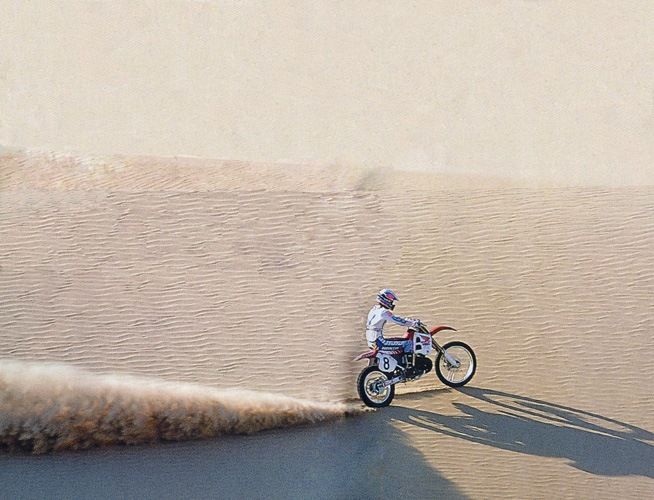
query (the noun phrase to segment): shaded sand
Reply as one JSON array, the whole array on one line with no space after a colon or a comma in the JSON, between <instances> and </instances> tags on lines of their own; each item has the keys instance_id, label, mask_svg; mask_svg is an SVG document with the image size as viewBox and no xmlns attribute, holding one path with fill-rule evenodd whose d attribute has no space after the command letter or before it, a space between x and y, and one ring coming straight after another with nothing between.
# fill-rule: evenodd
<instances>
[{"instance_id":1,"label":"shaded sand","mask_svg":"<svg viewBox=\"0 0 654 500\"><path fill-rule=\"evenodd\" d=\"M75 191L43 191L44 186L5 181L0 201L0 358L32 363L64 363L105 377L117 373L171 382L269 392L331 404L356 397L355 379L362 366L350 360L364 349L363 320L378 287L389 286L401 296L397 313L420 318L429 325L448 324L459 330L442 339L458 338L474 346L480 366L470 387L460 391L445 390L432 372L415 384L403 386L392 407L359 417L314 427L189 443L123 448L38 457L5 455L0 466L0 480L11 498L69 498L90 490L106 497L153 498L190 496L201 498L396 498L398 487L415 497L492 499L497 498L651 498L654 494L654 348L652 342L654 299L654 190L649 187L621 189L595 188L451 190L395 189L391 183L377 192L315 181L312 189L293 188L292 171L279 188L233 189L219 183L196 189L175 188L175 166L162 159L157 191L102 188L83 192L84 180L71 181ZM35 168L39 159L25 158Z\"/></svg>"},{"instance_id":2,"label":"shaded sand","mask_svg":"<svg viewBox=\"0 0 654 500\"><path fill-rule=\"evenodd\" d=\"M55 500L79 497L80 493L97 498L124 498L265 499L386 499L397 498L398 486L407 497L422 498L430 494L456 500L469 498L455 484L433 469L420 452L410 443L406 434L392 425L388 413L377 412L362 418L335 421L332 425L235 437L227 436L218 440L111 449L74 454L2 457L4 467L0 466L0 478L8 487L3 490L12 498L32 498L44 495ZM396 471L404 471L404 479L399 479Z\"/></svg>"}]
</instances>

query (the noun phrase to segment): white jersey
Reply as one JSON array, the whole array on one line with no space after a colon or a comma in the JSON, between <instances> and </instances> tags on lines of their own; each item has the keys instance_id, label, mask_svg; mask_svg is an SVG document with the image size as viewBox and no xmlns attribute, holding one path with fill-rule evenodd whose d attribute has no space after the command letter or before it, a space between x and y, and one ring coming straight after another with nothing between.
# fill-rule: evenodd
<instances>
[{"instance_id":1,"label":"white jersey","mask_svg":"<svg viewBox=\"0 0 654 500\"><path fill-rule=\"evenodd\" d=\"M370 347L373 346L377 338L382 337L383 339L383 330L384 324L388 321L401 325L409 327L415 326L417 322L407 318L403 318L393 315L390 310L380 305L375 305L370 311L368 315L366 327L366 339Z\"/></svg>"}]
</instances>

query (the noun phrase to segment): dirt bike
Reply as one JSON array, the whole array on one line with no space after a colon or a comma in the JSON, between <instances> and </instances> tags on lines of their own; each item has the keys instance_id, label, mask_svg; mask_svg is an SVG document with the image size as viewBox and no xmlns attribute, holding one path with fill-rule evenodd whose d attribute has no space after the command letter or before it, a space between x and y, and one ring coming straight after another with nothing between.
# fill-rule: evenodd
<instances>
[{"instance_id":1,"label":"dirt bike","mask_svg":"<svg viewBox=\"0 0 654 500\"><path fill-rule=\"evenodd\" d=\"M357 387L360 398L369 407L378 408L388 406L393 400L395 393L395 384L417 380L433 369L432 360L427 356L435 350L437 354L435 359L436 373L441 382L450 387L461 387L470 381L475 373L477 364L474 352L468 345L460 341L453 341L440 346L433 336L444 330L457 331L449 326L441 326L428 330L426 326L421 323L413 327L409 328L405 337L388 340L412 340L412 352L404 354L404 349L394 350L381 350L376 347L369 351L358 356L354 361L368 359L369 363L358 376Z\"/></svg>"}]
</instances>

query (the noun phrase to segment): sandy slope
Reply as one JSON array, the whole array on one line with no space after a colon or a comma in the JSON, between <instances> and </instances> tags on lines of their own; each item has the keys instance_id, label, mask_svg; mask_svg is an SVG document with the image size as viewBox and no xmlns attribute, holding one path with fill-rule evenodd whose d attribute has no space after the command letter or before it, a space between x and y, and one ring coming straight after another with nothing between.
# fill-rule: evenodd
<instances>
[{"instance_id":1,"label":"sandy slope","mask_svg":"<svg viewBox=\"0 0 654 500\"><path fill-rule=\"evenodd\" d=\"M104 451L76 457L3 457L0 478L14 499L27 493L65 499L88 487L104 491L107 497L160 497L163 493L192 491L195 497L305 498L308 484L313 498L395 498L395 476L414 497L433 497L439 489L449 498L650 498L654 493L654 425L652 321L654 277L654 192L651 188L609 189L569 188L563 189L407 190L389 185L380 191L355 190L329 176L311 178L311 187L291 187L306 179L306 172L286 169L274 187L229 186L216 161L205 164L205 184L180 185L180 172L170 160L141 160L158 167L158 183L151 192L135 170L129 175L136 188L116 190L115 170L70 166L75 175L55 174L67 190L44 191L44 181L56 168L37 169L43 157L25 155L21 164L31 166L32 180L18 183L7 160L0 167L4 189L0 196L0 355L18 360L63 362L99 373L122 373L211 386L263 390L324 401L353 398L357 366L349 361L363 348L362 321L377 288L389 285L401 295L398 313L457 327L455 335L476 347L480 368L469 390L445 391L432 374L407 389L424 391L400 396L389 410L323 427L182 445ZM404 464L416 475L397 472Z\"/></svg>"}]
</instances>

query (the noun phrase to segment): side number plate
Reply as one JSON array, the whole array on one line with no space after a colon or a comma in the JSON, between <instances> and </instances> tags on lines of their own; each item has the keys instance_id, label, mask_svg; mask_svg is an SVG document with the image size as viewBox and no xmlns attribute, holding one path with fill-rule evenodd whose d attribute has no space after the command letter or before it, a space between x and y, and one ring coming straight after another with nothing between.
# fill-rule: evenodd
<instances>
[{"instance_id":1,"label":"side number plate","mask_svg":"<svg viewBox=\"0 0 654 500\"><path fill-rule=\"evenodd\" d=\"M397 361L391 356L383 353L378 353L379 363L379 367L381 371L386 372L392 372L396 369L397 365Z\"/></svg>"}]
</instances>

